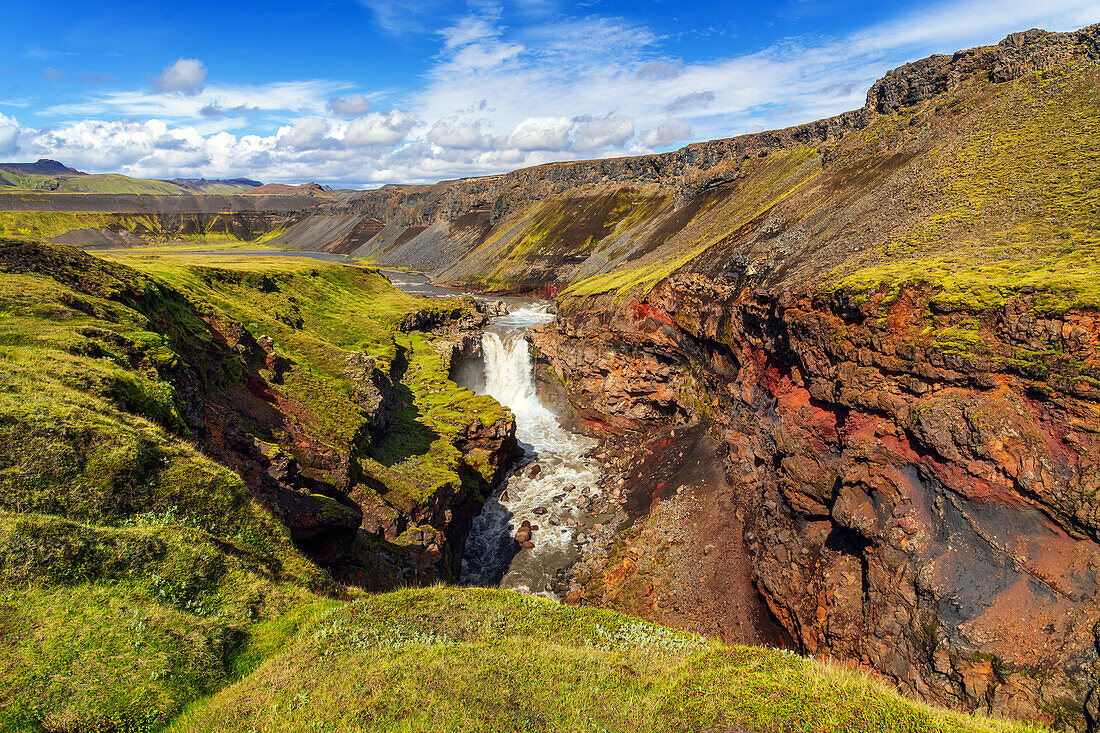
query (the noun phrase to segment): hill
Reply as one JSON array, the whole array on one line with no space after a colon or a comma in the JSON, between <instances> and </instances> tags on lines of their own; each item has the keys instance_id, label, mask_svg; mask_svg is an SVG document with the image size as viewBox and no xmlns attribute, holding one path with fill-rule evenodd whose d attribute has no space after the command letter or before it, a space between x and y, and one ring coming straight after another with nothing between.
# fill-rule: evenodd
<instances>
[{"instance_id":1,"label":"hill","mask_svg":"<svg viewBox=\"0 0 1100 733\"><path fill-rule=\"evenodd\" d=\"M912 703L858 673L812 662L779 650L726 646L605 611L572 607L507 591L439 587L373 596L325 613L301 632L298 639L248 677L189 709L169 731L301 730L308 727L339 730L474 731L692 731L717 730L809 732L890 730L990 733L1029 730L1017 724L966 717Z\"/></svg>"},{"instance_id":2,"label":"hill","mask_svg":"<svg viewBox=\"0 0 1100 733\"><path fill-rule=\"evenodd\" d=\"M452 577L455 552L483 493L505 467L510 453L508 414L488 398L475 396L447 380L447 356L462 343L462 324L477 315L468 302L428 302L397 292L373 269L289 259L203 258L134 256L105 261L67 247L5 240L0 243L0 383L0 731L300 730L304 727L423 730L582 729L710 730L715 724L761 730L860 729L887 725L913 731L1015 731L1022 726L961 716L913 703L862 676L776 651L728 647L605 611L572 608L503 591L438 588L369 596L363 590Z\"/></svg>"},{"instance_id":3,"label":"hill","mask_svg":"<svg viewBox=\"0 0 1100 733\"><path fill-rule=\"evenodd\" d=\"M0 187L5 188L68 193L140 194L176 195L194 192L216 194L246 193L262 184L258 181L242 178L221 180L189 179L158 180L135 178L119 174L88 174L68 167L56 161L41 159L34 163L0 163Z\"/></svg>"},{"instance_id":4,"label":"hill","mask_svg":"<svg viewBox=\"0 0 1100 733\"><path fill-rule=\"evenodd\" d=\"M273 242L343 252L431 272L438 281L486 291L557 294L559 318L533 335L543 376L586 426L619 445L630 541L614 539L573 578L576 596L672 625L736 629L740 622L721 582L728 567L742 567L780 624L803 650L870 666L915 696L972 710L999 711L1090 731L1099 719L1100 679L1095 672L1100 631L1100 518L1096 506L1100 452L1100 268L1100 25L1068 33L1021 32L993 45L925 59L893 70L871 88L863 108L798 127L703 143L661 155L550 164L493 177L373 190L312 211ZM713 455L701 458L727 481L701 486L692 496L665 467L681 465L686 447L661 432L698 423L714 443ZM713 548L682 568L668 561L683 550L668 538L670 525L688 547ZM693 608L683 601L684 588L699 588Z\"/></svg>"},{"instance_id":5,"label":"hill","mask_svg":"<svg viewBox=\"0 0 1100 733\"><path fill-rule=\"evenodd\" d=\"M261 186L262 182L246 178L223 179L187 178L176 178L165 181L199 193L220 194L242 193Z\"/></svg>"},{"instance_id":6,"label":"hill","mask_svg":"<svg viewBox=\"0 0 1100 733\"><path fill-rule=\"evenodd\" d=\"M259 649L292 633L301 615L354 591L450 577L474 512L515 449L510 415L490 399L476 396L445 379L460 320L478 318L471 302L437 303L401 294L374 270L298 259L275 259L256 266L234 257L201 261L143 256L130 260L145 270L100 260L72 248L0 240L0 345L0 437L0 730L155 729L195 698L208 694L249 670ZM451 339L417 327L450 328Z\"/></svg>"}]
</instances>

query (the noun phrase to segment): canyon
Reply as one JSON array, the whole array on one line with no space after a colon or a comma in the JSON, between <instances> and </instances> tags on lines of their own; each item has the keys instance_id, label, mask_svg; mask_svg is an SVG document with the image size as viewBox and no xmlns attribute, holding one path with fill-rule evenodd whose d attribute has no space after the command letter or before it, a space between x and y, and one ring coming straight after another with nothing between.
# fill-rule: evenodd
<instances>
[{"instance_id":1,"label":"canyon","mask_svg":"<svg viewBox=\"0 0 1100 733\"><path fill-rule=\"evenodd\" d=\"M456 362L478 358L489 312L474 299L424 305L399 299L372 269L311 267L269 276L248 260L208 268L111 253L127 264L102 266L64 245L131 247L171 241L261 241L265 246L354 257L370 265L414 269L451 288L554 298L557 317L526 332L543 394L568 410L570 424L600 440L620 515L559 586L568 605L610 608L732 643L773 643L872 672L915 698L961 710L1033 720L1076 732L1100 727L1100 365L1100 197L1100 25L1069 33L1021 32L993 46L928 58L893 70L871 88L863 108L808 125L691 145L674 153L546 165L495 176L322 195L171 196L0 192L5 226L55 243L6 242L0 250L5 275L33 278L50 305L18 305L60 323L77 311L98 322L66 336L67 354L125 355L141 379L169 384L182 411L164 423L240 476L247 491L282 520L295 547L348 587L379 590L458 579L469 528L517 454L513 415L493 400L461 390L451 380ZM119 337L133 309L144 333L168 330L173 363L144 335Z\"/></svg>"},{"instance_id":2,"label":"canyon","mask_svg":"<svg viewBox=\"0 0 1100 733\"><path fill-rule=\"evenodd\" d=\"M1055 722L1073 730L1093 729L1098 719L1098 487L1097 240L1100 134L1100 27L1067 34L1019 33L997 45L908 64L873 85L864 109L798 128L700 144L659 156L543 166L497 177L367 192L298 226L325 229L326 249L431 271L437 281L486 290L557 294L560 315L530 338L549 376L564 389L576 414L598 434L645 433L661 426L704 424L730 482L715 502L740 519L725 536L689 536L688 543L718 546L709 564L746 563L775 623L806 653L847 660L873 669L917 697L964 708ZM680 580L638 570L637 558L619 546L587 577L592 603L615 602L658 619L659 611L611 592L616 583L647 593ZM715 594L701 613L719 613L728 600Z\"/></svg>"}]
</instances>

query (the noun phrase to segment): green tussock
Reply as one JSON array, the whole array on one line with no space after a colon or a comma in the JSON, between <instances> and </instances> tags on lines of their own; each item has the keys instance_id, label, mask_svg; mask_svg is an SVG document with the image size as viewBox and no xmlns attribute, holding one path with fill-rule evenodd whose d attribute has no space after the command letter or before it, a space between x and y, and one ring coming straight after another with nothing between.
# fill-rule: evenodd
<instances>
[{"instance_id":1,"label":"green tussock","mask_svg":"<svg viewBox=\"0 0 1100 733\"><path fill-rule=\"evenodd\" d=\"M506 591L438 587L376 596L352 603L325 615L294 643L246 678L191 708L169 729L174 732L250 730L503 731L668 731L745 730L798 732L891 730L960 732L1027 731L1035 728L955 714L910 702L859 673L816 663L782 651L723 645L607 611L571 607Z\"/></svg>"}]
</instances>

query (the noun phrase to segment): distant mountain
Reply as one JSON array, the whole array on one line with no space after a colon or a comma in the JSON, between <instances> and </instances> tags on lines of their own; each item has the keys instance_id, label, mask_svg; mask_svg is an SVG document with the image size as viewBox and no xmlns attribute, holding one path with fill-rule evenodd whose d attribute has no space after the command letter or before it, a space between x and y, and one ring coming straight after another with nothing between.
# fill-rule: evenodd
<instances>
[{"instance_id":1,"label":"distant mountain","mask_svg":"<svg viewBox=\"0 0 1100 733\"><path fill-rule=\"evenodd\" d=\"M46 159L41 159L33 163L0 163L0 188L75 193L144 194L174 195L199 193L217 195L248 193L263 186L262 182L244 178L225 179L179 178L168 180L143 179L117 174L89 174L69 167L57 161ZM279 193L282 191L260 191L264 193ZM293 193L303 193L294 187Z\"/></svg>"},{"instance_id":2,"label":"distant mountain","mask_svg":"<svg viewBox=\"0 0 1100 733\"><path fill-rule=\"evenodd\" d=\"M315 195L326 195L332 191L331 187L323 185L313 182L298 185L282 184L268 184L260 186L248 192L252 193L275 194Z\"/></svg>"},{"instance_id":3,"label":"distant mountain","mask_svg":"<svg viewBox=\"0 0 1100 733\"><path fill-rule=\"evenodd\" d=\"M40 159L34 163L0 163L0 169L20 175L65 176L83 176L88 174L66 166L58 161L47 159Z\"/></svg>"},{"instance_id":4,"label":"distant mountain","mask_svg":"<svg viewBox=\"0 0 1100 733\"><path fill-rule=\"evenodd\" d=\"M189 178L175 178L163 181L194 191L202 193L219 194L247 192L251 189L263 186L262 182L246 178L221 179Z\"/></svg>"}]
</instances>

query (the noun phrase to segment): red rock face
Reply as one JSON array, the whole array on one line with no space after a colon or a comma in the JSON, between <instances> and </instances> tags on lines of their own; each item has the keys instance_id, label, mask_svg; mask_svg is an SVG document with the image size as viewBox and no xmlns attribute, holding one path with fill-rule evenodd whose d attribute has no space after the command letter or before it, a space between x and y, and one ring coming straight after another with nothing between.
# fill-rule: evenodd
<instances>
[{"instance_id":1,"label":"red rock face","mask_svg":"<svg viewBox=\"0 0 1100 733\"><path fill-rule=\"evenodd\" d=\"M1025 299L1010 300L1001 310L971 321L974 348L965 351L943 337L964 315L931 312L919 293L907 292L892 302L821 302L808 296L749 293L694 274L672 278L641 301L624 305L582 301L564 304L559 320L533 336L541 357L561 376L580 415L595 424L623 430L704 418L726 447L726 470L736 488L755 585L776 619L807 653L850 660L883 673L912 695L959 707L1045 720L1083 731L1096 716L1097 622L1100 618L1100 512L1095 496L1100 484L1100 391L1079 371L1096 363L1097 314L1073 312L1057 318L1036 317Z\"/></svg>"}]
</instances>

